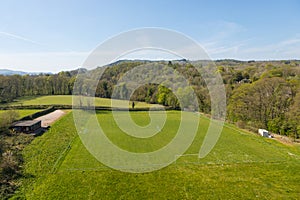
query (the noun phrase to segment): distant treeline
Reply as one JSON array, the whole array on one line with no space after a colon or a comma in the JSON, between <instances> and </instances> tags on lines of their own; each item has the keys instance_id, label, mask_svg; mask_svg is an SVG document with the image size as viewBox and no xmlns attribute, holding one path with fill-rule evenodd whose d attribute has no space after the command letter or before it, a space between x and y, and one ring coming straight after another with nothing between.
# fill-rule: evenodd
<instances>
[{"instance_id":1,"label":"distant treeline","mask_svg":"<svg viewBox=\"0 0 300 200\"><path fill-rule=\"evenodd\" d=\"M53 75L48 74L34 75L22 75L24 76L18 75L6 76L0 75L0 102L5 103L10 102L19 97L25 96L48 95L61 95L72 94L73 86L77 72L75 74L74 70L73 72L61 72L57 74Z\"/></svg>"},{"instance_id":2,"label":"distant treeline","mask_svg":"<svg viewBox=\"0 0 300 200\"><path fill-rule=\"evenodd\" d=\"M218 71L221 75L226 89L227 99L227 119L243 128L265 128L276 133L292 136L297 138L300 134L300 61L250 61L246 62L231 60L219 60L215 62ZM78 70L69 72L62 72L53 75L45 74L31 76L27 75L23 76L16 75L10 76L0 76L0 103L10 102L19 97L25 96L42 95L69 95L73 93L73 88ZM104 71L96 87L96 91L91 91L87 81L81 84L80 88L76 88L77 93L83 95L94 95L98 97L111 98L114 90L114 98L121 99L126 99L130 92L126 83L122 83L115 87L119 80L125 73L139 65L147 63L144 61L124 61L112 64ZM201 75L192 63L184 61L158 61L154 63L163 64L175 70L182 75L191 85L197 96L200 111L206 113L210 113L210 96L204 80ZM180 108L178 100L172 91L168 88L164 86L155 84L145 84L136 89L134 93L130 96L131 100L142 101L150 103L157 103L175 108ZM97 75L101 68L90 71L79 69L80 73L91 77ZM189 88L185 88L179 87L177 94L183 96L188 95ZM152 73L150 70L146 73Z\"/></svg>"}]
</instances>

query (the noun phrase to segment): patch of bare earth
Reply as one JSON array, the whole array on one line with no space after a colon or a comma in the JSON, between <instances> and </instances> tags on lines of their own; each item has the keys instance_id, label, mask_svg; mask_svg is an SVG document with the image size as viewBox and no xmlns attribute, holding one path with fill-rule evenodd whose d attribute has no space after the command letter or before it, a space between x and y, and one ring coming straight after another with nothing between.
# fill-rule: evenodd
<instances>
[{"instance_id":1,"label":"patch of bare earth","mask_svg":"<svg viewBox=\"0 0 300 200\"><path fill-rule=\"evenodd\" d=\"M291 145L295 144L299 144L299 141L294 141L293 139L286 136L284 136L272 133L272 134L274 138L275 139L280 142L284 144Z\"/></svg>"},{"instance_id":2,"label":"patch of bare earth","mask_svg":"<svg viewBox=\"0 0 300 200\"><path fill-rule=\"evenodd\" d=\"M61 110L56 110L52 112L43 116L37 118L34 120L41 120L41 126L43 127L47 127L54 123L54 122L60 118L67 113Z\"/></svg>"}]
</instances>

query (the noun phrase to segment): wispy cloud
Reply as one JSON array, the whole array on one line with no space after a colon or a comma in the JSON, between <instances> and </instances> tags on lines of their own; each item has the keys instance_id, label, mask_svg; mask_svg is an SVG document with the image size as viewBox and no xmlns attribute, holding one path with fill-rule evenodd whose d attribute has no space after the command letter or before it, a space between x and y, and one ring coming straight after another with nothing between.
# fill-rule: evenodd
<instances>
[{"instance_id":1,"label":"wispy cloud","mask_svg":"<svg viewBox=\"0 0 300 200\"><path fill-rule=\"evenodd\" d=\"M205 29L210 35L209 37L205 38L202 42L206 44L216 44L216 42L226 41L227 40L233 36L237 36L236 35L246 31L247 29L243 26L235 22L225 21L219 21L217 22L211 22L210 24L206 25L205 24Z\"/></svg>"},{"instance_id":2,"label":"wispy cloud","mask_svg":"<svg viewBox=\"0 0 300 200\"><path fill-rule=\"evenodd\" d=\"M269 59L300 59L300 36L298 35L276 42L270 44L260 45L260 42L255 38L243 38L243 33L247 33L247 29L237 23L231 22L222 21L216 25L211 37L207 38L200 43L205 49L208 53L210 57L214 59L225 58L232 58L245 60L250 59L264 60ZM252 45L257 44L254 46Z\"/></svg>"},{"instance_id":3,"label":"wispy cloud","mask_svg":"<svg viewBox=\"0 0 300 200\"><path fill-rule=\"evenodd\" d=\"M241 49L245 46L247 46L252 39L246 39L248 40L244 40L235 42L229 42L231 43L224 44L221 42L217 42L211 45L209 44L204 44L204 46L209 54L213 57L218 55L223 54L227 55L230 54L234 55L238 54Z\"/></svg>"},{"instance_id":4,"label":"wispy cloud","mask_svg":"<svg viewBox=\"0 0 300 200\"><path fill-rule=\"evenodd\" d=\"M243 49L243 50L240 55L247 55L247 54L253 57L253 58L264 59L299 59L300 57L300 39L299 37L296 37L292 38L288 38L286 39L273 44L269 44L267 45Z\"/></svg>"},{"instance_id":5,"label":"wispy cloud","mask_svg":"<svg viewBox=\"0 0 300 200\"><path fill-rule=\"evenodd\" d=\"M27 42L38 45L45 45L43 44L28 38L22 36L7 32L1 31L0 30L0 35L8 37L12 39L15 39L20 40L26 42Z\"/></svg>"},{"instance_id":6,"label":"wispy cloud","mask_svg":"<svg viewBox=\"0 0 300 200\"><path fill-rule=\"evenodd\" d=\"M283 45L291 45L300 43L300 38L292 38L294 39L289 39L281 42L280 44Z\"/></svg>"},{"instance_id":7,"label":"wispy cloud","mask_svg":"<svg viewBox=\"0 0 300 200\"><path fill-rule=\"evenodd\" d=\"M226 21L221 21L214 23L213 30L211 36L202 41L201 44L205 49L211 58L215 59L218 58L232 57L237 56L237 55L242 47L247 45L254 38L246 39L238 39L240 34L244 32L246 32L247 29L238 23Z\"/></svg>"},{"instance_id":8,"label":"wispy cloud","mask_svg":"<svg viewBox=\"0 0 300 200\"><path fill-rule=\"evenodd\" d=\"M242 32L247 30L246 29L244 26L243 26L235 22L225 21L221 21L217 23L216 22L215 26L217 30L217 31L212 37L213 40L219 40L227 38Z\"/></svg>"}]
</instances>

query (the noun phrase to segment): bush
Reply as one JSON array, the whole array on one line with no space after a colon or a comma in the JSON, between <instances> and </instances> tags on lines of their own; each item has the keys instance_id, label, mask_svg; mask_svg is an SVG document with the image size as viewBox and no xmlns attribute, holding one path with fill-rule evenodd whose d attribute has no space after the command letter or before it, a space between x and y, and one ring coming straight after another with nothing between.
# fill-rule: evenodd
<instances>
[{"instance_id":1,"label":"bush","mask_svg":"<svg viewBox=\"0 0 300 200\"><path fill-rule=\"evenodd\" d=\"M240 121L240 120L236 122L236 126L242 129L245 129L246 125L247 124L243 121Z\"/></svg>"},{"instance_id":2,"label":"bush","mask_svg":"<svg viewBox=\"0 0 300 200\"><path fill-rule=\"evenodd\" d=\"M268 125L268 130L274 133L278 133L277 134L281 132L282 126L282 119L280 118L275 118L273 119L269 121L268 120L267 127Z\"/></svg>"},{"instance_id":3,"label":"bush","mask_svg":"<svg viewBox=\"0 0 300 200\"><path fill-rule=\"evenodd\" d=\"M0 130L2 130L2 131L6 129L10 126L12 122L14 122L19 116L18 112L11 110L9 110L0 114Z\"/></svg>"},{"instance_id":4,"label":"bush","mask_svg":"<svg viewBox=\"0 0 300 200\"><path fill-rule=\"evenodd\" d=\"M5 133L1 132L0 139L0 199L8 199L12 197L12 196L19 186L18 179L22 176L22 172L21 167L23 163L23 158L21 152L27 144L28 144L33 140L33 136L20 133L21 134L9 134L9 130L5 130Z\"/></svg>"},{"instance_id":5,"label":"bush","mask_svg":"<svg viewBox=\"0 0 300 200\"><path fill-rule=\"evenodd\" d=\"M2 160L1 164L2 172L2 177L6 179L10 179L14 178L14 176L18 175L19 167L17 160L12 151L9 150L2 154Z\"/></svg>"}]
</instances>

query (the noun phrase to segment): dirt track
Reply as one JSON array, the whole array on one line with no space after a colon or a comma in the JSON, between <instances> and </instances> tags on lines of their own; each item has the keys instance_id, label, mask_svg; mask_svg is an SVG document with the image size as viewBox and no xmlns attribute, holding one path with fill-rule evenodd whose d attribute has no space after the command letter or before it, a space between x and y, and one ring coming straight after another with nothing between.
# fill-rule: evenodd
<instances>
[{"instance_id":1,"label":"dirt track","mask_svg":"<svg viewBox=\"0 0 300 200\"><path fill-rule=\"evenodd\" d=\"M50 113L46 115L36 118L35 120L41 120L42 122L41 126L43 127L47 127L53 123L62 116L66 114L64 111L60 110L56 110L56 111Z\"/></svg>"}]
</instances>

